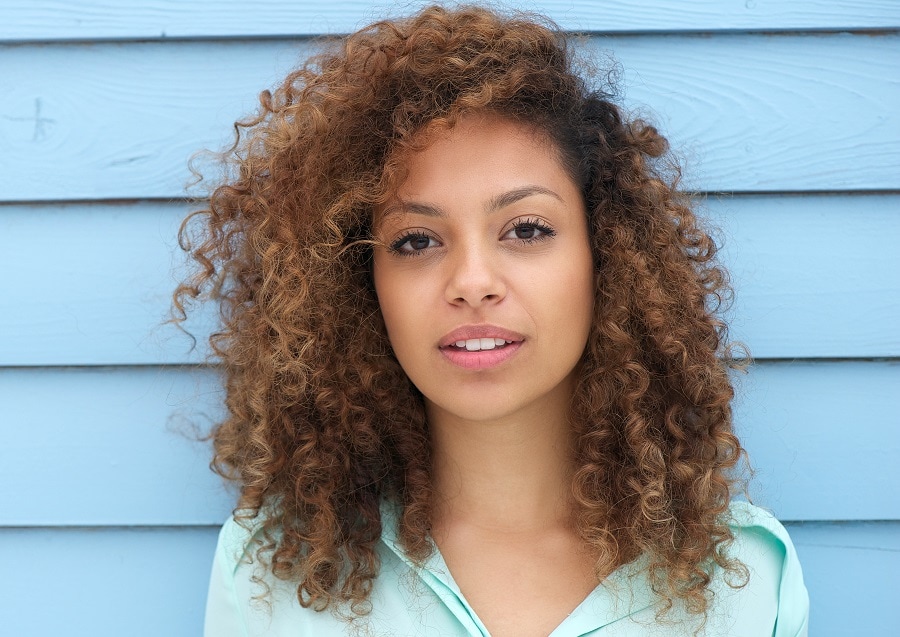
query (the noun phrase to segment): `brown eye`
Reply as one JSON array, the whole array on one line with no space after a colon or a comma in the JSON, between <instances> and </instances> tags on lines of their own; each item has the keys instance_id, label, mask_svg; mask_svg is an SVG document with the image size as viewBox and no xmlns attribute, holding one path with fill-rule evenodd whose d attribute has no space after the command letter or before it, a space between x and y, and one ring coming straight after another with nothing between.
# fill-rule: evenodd
<instances>
[{"instance_id":1,"label":"brown eye","mask_svg":"<svg viewBox=\"0 0 900 637\"><path fill-rule=\"evenodd\" d=\"M516 240L528 244L538 241L551 238L555 235L555 231L544 223L538 220L530 220L517 221L504 236L504 238Z\"/></svg>"},{"instance_id":2,"label":"brown eye","mask_svg":"<svg viewBox=\"0 0 900 637\"><path fill-rule=\"evenodd\" d=\"M526 225L522 224L524 225L517 226L514 230L516 237L520 239L531 239L535 236L539 229L531 225Z\"/></svg>"},{"instance_id":3,"label":"brown eye","mask_svg":"<svg viewBox=\"0 0 900 637\"><path fill-rule=\"evenodd\" d=\"M426 236L422 235L411 237L408 241L409 247L413 250L422 250L428 247L430 242L430 238Z\"/></svg>"},{"instance_id":4,"label":"brown eye","mask_svg":"<svg viewBox=\"0 0 900 637\"><path fill-rule=\"evenodd\" d=\"M399 238L390 245L390 251L396 254L407 256L419 254L424 251L434 247L440 245L438 241L427 234L420 232L412 232Z\"/></svg>"}]
</instances>

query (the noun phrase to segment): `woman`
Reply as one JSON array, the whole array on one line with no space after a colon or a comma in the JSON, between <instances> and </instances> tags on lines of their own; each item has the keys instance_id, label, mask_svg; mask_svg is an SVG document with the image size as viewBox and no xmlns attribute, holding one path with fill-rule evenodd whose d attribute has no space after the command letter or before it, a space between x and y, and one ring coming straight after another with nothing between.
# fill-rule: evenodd
<instances>
[{"instance_id":1,"label":"woman","mask_svg":"<svg viewBox=\"0 0 900 637\"><path fill-rule=\"evenodd\" d=\"M758 508L731 499L734 469L744 451L732 430L726 328L714 311L728 288L713 244L661 166L667 143L649 124L627 121L606 93L591 90L577 73L563 35L544 25L471 7L450 11L432 6L407 20L378 23L345 39L287 78L273 96L264 92L259 116L240 125L232 177L214 191L208 208L187 221L182 238L202 268L174 297L179 311L189 299L208 294L220 303L223 327L211 340L225 372L228 416L214 431L215 468L241 485L240 502L220 536L207 605L207 635L780 635L806 634L807 599L794 549L782 525Z\"/></svg>"}]
</instances>

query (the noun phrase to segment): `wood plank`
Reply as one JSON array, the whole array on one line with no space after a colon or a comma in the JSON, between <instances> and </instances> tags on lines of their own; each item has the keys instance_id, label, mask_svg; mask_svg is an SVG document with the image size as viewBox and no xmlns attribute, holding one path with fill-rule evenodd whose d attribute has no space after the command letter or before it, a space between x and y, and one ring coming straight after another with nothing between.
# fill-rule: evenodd
<instances>
[{"instance_id":1,"label":"wood plank","mask_svg":"<svg viewBox=\"0 0 900 637\"><path fill-rule=\"evenodd\" d=\"M167 323L171 294L177 283L175 261L177 228L188 209L184 205L143 204L132 205L0 207L0 264L18 274L5 282L4 312L0 313L0 328L18 338L5 338L0 351L0 365L85 365L201 362L203 354L191 350L192 340ZM200 316L188 327L204 344L211 325L211 312Z\"/></svg>"},{"instance_id":2,"label":"wood plank","mask_svg":"<svg viewBox=\"0 0 900 637\"><path fill-rule=\"evenodd\" d=\"M374 19L397 13L396 3L383 0L344 0L332 3L290 2L283 0L264 0L255 2L251 13L239 0L164 0L110 3L103 0L81 0L77 3L54 0L7 0L0 7L0 41L112 39L130 38L263 37L349 32ZM658 32L728 30L882 29L900 26L900 10L892 0L858 0L853 3L818 0L696 0L686 3L675 0L602 0L521 0L512 4L518 8L543 12L554 18L564 29L603 32ZM403 4L404 11L430 4L432 0L413 0Z\"/></svg>"},{"instance_id":3,"label":"wood plank","mask_svg":"<svg viewBox=\"0 0 900 637\"><path fill-rule=\"evenodd\" d=\"M736 375L735 424L756 473L750 493L756 502L773 510L783 520L815 520L900 519L900 492L896 489L873 489L872 485L900 485L900 415L900 365L896 362L786 362L756 364L747 376Z\"/></svg>"},{"instance_id":4,"label":"wood plank","mask_svg":"<svg viewBox=\"0 0 900 637\"><path fill-rule=\"evenodd\" d=\"M672 139L674 148L687 158L687 188L717 191L900 190L900 120L893 115L900 96L900 34L877 37L844 34L794 37L765 35L714 37L664 36L591 38L592 50L611 49L624 68L623 83L629 108L650 115ZM189 177L186 160L200 148L219 148L228 140L231 122L254 108L257 92L274 83L310 49L289 40L250 42L192 42L0 47L0 130L7 150L0 159L0 199L7 201L79 200L181 197Z\"/></svg>"},{"instance_id":5,"label":"wood plank","mask_svg":"<svg viewBox=\"0 0 900 637\"><path fill-rule=\"evenodd\" d=\"M856 635L890 635L896 631L896 593L900 586L900 522L865 523L865 522L791 524L787 526L798 552L811 601L810 634L825 637L846 637Z\"/></svg>"},{"instance_id":6,"label":"wood plank","mask_svg":"<svg viewBox=\"0 0 900 637\"><path fill-rule=\"evenodd\" d=\"M191 422L204 428L221 410L221 393L211 370L140 368L34 369L0 369L0 395L4 424L4 444L0 449L0 482L18 486L8 492L0 517L0 526L70 526L220 524L234 500L207 469L207 448L185 436ZM900 519L900 495L893 489L872 489L872 485L900 484L900 465L894 461L900 453L900 394L900 363L759 364L740 382L735 421L759 475L750 493L758 504L771 508L783 520Z\"/></svg>"},{"instance_id":7,"label":"wood plank","mask_svg":"<svg viewBox=\"0 0 900 637\"><path fill-rule=\"evenodd\" d=\"M233 497L208 469L209 447L198 440L202 428L221 412L221 395L212 373L193 374L190 368L125 368L0 370L0 392L6 441L0 450L0 477L19 487L8 498L8 514L0 514L1 525L174 525L222 523L233 506Z\"/></svg>"},{"instance_id":8,"label":"wood plank","mask_svg":"<svg viewBox=\"0 0 900 637\"><path fill-rule=\"evenodd\" d=\"M17 274L5 282L0 314L0 333L17 337L0 338L0 365L107 365L200 362L204 350L191 352L191 339L164 322L182 258L174 243L178 223L189 208L180 204L157 204L0 206L0 269ZM883 357L900 355L900 334L891 326L900 325L900 223L900 196L863 196L745 197L709 199L707 214L725 236L723 260L731 270L737 292L735 307L730 311L733 338L746 342L754 356L764 358L832 357ZM213 324L211 307L194 315L188 327L203 344ZM847 247L847 222L852 223L852 247Z\"/></svg>"},{"instance_id":9,"label":"wood plank","mask_svg":"<svg viewBox=\"0 0 900 637\"><path fill-rule=\"evenodd\" d=\"M170 529L0 529L0 554L6 575L0 583L0 617L5 635L87 637L97 635L127 635L131 637L195 637L201 634L209 575L218 529L213 527Z\"/></svg>"},{"instance_id":10,"label":"wood plank","mask_svg":"<svg viewBox=\"0 0 900 637\"><path fill-rule=\"evenodd\" d=\"M0 578L0 621L9 635L62 635L81 637L95 636L102 625L102 634L136 637L192 637L201 633L205 593L217 532L215 527L162 529L0 529L0 557L10 577ZM856 523L787 525L800 557L811 598L812 634L824 637L843 637L849 635L889 635L896 626L894 597L900 583L900 522Z\"/></svg>"},{"instance_id":11,"label":"wood plank","mask_svg":"<svg viewBox=\"0 0 900 637\"><path fill-rule=\"evenodd\" d=\"M621 62L627 102L658 124L686 165L685 184L688 189L714 191L896 190L900 185L900 118L893 116L900 101L900 34L879 37L841 35L792 37L783 35L716 37L667 37L645 44L642 38L595 38L589 41L594 50L608 51Z\"/></svg>"},{"instance_id":12,"label":"wood plank","mask_svg":"<svg viewBox=\"0 0 900 637\"><path fill-rule=\"evenodd\" d=\"M900 325L900 236L900 196L825 196L795 197L764 196L708 199L708 217L722 229L722 260L730 270L736 292L734 307L727 314L732 327L732 338L745 342L754 356L768 358L837 357L883 357L900 355L900 337L891 326Z\"/></svg>"}]
</instances>

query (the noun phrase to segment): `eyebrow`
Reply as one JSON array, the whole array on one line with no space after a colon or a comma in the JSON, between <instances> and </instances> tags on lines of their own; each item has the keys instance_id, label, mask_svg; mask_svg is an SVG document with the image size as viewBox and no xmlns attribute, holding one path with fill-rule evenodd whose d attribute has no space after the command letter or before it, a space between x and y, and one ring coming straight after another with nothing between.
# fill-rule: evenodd
<instances>
[{"instance_id":1,"label":"eyebrow","mask_svg":"<svg viewBox=\"0 0 900 637\"><path fill-rule=\"evenodd\" d=\"M533 185L528 185L505 192L492 197L488 204L487 212L493 212L513 204L528 197L536 195L546 195L563 202L562 197L552 190L543 186ZM389 207L384 213L385 217L404 212L433 217L443 218L448 216L446 211L441 207L429 204L417 202L402 202L398 205Z\"/></svg>"},{"instance_id":2,"label":"eyebrow","mask_svg":"<svg viewBox=\"0 0 900 637\"><path fill-rule=\"evenodd\" d=\"M492 212L515 203L527 197L541 194L549 196L563 202L562 197L555 192L545 187L536 185L529 185L502 193L492 198L489 204L488 210Z\"/></svg>"}]
</instances>

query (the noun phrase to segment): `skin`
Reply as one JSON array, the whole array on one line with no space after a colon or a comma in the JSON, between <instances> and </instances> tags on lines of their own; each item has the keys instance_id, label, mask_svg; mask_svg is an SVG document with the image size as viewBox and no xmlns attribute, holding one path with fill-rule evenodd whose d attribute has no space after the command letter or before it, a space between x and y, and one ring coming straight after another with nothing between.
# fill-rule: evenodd
<instances>
[{"instance_id":1,"label":"skin","mask_svg":"<svg viewBox=\"0 0 900 637\"><path fill-rule=\"evenodd\" d=\"M374 282L392 346L403 369L424 396L433 448L435 503L432 535L463 594L494 637L549 634L599 582L593 564L571 526L569 496L572 467L570 430L567 419L578 364L585 346L592 318L594 276L584 204L580 190L561 164L555 147L534 130L492 114L465 115L451 130L436 133L426 148L405 158L408 175L392 200L376 212ZM446 347L446 342L475 331L514 341L492 351L474 352Z\"/></svg>"}]
</instances>

